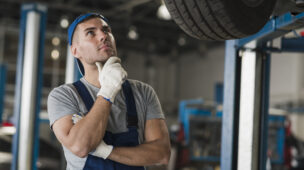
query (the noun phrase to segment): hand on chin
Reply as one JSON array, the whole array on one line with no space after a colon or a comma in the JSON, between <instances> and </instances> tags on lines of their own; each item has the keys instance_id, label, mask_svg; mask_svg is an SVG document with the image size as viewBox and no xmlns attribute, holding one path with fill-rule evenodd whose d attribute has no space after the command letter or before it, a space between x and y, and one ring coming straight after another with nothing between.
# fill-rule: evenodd
<instances>
[{"instance_id":1,"label":"hand on chin","mask_svg":"<svg viewBox=\"0 0 304 170\"><path fill-rule=\"evenodd\" d=\"M103 64L104 65L111 56L112 58L112 55L106 55L108 56L104 56L100 57L103 58L96 62L99 62Z\"/></svg>"}]
</instances>

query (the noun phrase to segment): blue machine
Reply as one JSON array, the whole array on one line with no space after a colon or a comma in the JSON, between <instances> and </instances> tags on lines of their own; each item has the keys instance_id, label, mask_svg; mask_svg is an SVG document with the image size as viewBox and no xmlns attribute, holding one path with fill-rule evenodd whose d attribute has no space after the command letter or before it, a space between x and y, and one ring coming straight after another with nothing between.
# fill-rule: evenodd
<instances>
[{"instance_id":1,"label":"blue machine","mask_svg":"<svg viewBox=\"0 0 304 170\"><path fill-rule=\"evenodd\" d=\"M269 115L268 124L269 124L268 133L268 148L267 150L271 152L270 158L272 163L275 164L284 164L284 155L285 135L285 129L284 125L285 121L285 116Z\"/></svg>"},{"instance_id":2,"label":"blue machine","mask_svg":"<svg viewBox=\"0 0 304 170\"><path fill-rule=\"evenodd\" d=\"M221 112L216 112L216 109L200 107L203 105L203 99L196 99L194 100L185 100L180 102L179 109L179 120L182 124L184 128L185 138L186 145L189 147L190 153L190 160L199 161L216 162L220 162L220 153L221 119Z\"/></svg>"},{"instance_id":3,"label":"blue machine","mask_svg":"<svg viewBox=\"0 0 304 170\"><path fill-rule=\"evenodd\" d=\"M2 122L2 116L4 109L4 103L5 91L6 79L6 75L7 69L6 65L2 64L0 64L0 125Z\"/></svg>"},{"instance_id":4,"label":"blue machine","mask_svg":"<svg viewBox=\"0 0 304 170\"><path fill-rule=\"evenodd\" d=\"M217 110L215 106L211 107L207 107L203 105L204 103L203 99L195 99L191 100L186 100L180 101L179 108L179 120L182 124L184 129L186 146L188 146L190 153L190 160L195 161L216 162L220 162L220 157L222 116L222 110ZM284 116L269 115L268 126L269 130L268 137L268 146L267 150L271 152L270 160L274 164L284 164L284 152L285 130L284 126L285 118Z\"/></svg>"}]
</instances>

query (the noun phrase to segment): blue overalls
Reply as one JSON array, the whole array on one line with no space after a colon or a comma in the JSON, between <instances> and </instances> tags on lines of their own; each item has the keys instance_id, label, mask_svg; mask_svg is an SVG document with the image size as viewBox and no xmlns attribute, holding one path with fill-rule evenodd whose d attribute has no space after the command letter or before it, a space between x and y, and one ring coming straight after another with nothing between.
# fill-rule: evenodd
<instances>
[{"instance_id":1,"label":"blue overalls","mask_svg":"<svg viewBox=\"0 0 304 170\"><path fill-rule=\"evenodd\" d=\"M138 121L136 108L135 101L130 84L127 79L123 84L122 87L124 93L126 106L127 106L127 123L128 131L126 132L113 134L113 133L106 131L103 139L106 144L111 145L115 147L125 146L135 146L139 145L137 127L138 129ZM89 154L85 163L84 170L144 170L144 167L134 166L130 166L126 165L107 159L100 158ZM79 94L84 102L87 109L89 111L93 105L94 102L87 89L83 83L79 79L79 81L73 83Z\"/></svg>"}]
</instances>

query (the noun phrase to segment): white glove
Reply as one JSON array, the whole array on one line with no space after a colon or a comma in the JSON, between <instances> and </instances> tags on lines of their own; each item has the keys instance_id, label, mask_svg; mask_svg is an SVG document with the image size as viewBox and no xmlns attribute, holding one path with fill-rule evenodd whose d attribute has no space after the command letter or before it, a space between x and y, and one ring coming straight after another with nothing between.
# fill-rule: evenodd
<instances>
[{"instance_id":1,"label":"white glove","mask_svg":"<svg viewBox=\"0 0 304 170\"><path fill-rule=\"evenodd\" d=\"M113 146L112 145L108 145L102 140L100 144L98 145L96 149L91 155L103 158L103 159L107 159L107 158L111 153L113 149Z\"/></svg>"},{"instance_id":2,"label":"white glove","mask_svg":"<svg viewBox=\"0 0 304 170\"><path fill-rule=\"evenodd\" d=\"M97 146L96 150L92 153L90 154L92 155L103 158L104 159L105 159L109 156L113 149L113 146L112 145L108 145L102 140L100 144ZM73 124L75 124L83 118L82 116L75 114L73 114L72 118Z\"/></svg>"},{"instance_id":3,"label":"white glove","mask_svg":"<svg viewBox=\"0 0 304 170\"><path fill-rule=\"evenodd\" d=\"M100 91L97 94L97 96L102 96L113 104L115 97L121 88L122 84L125 80L127 76L126 72L122 67L120 63L122 61L117 57L110 57L104 65L103 67L100 62L96 62L96 64L98 68L99 76L99 80L101 87Z\"/></svg>"}]
</instances>

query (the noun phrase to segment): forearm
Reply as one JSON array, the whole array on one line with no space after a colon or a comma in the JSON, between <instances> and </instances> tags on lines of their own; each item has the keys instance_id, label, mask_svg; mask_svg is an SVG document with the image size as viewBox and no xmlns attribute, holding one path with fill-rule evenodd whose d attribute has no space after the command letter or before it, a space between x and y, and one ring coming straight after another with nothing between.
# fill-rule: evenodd
<instances>
[{"instance_id":1,"label":"forearm","mask_svg":"<svg viewBox=\"0 0 304 170\"><path fill-rule=\"evenodd\" d=\"M109 156L108 159L124 164L132 166L146 166L158 164L167 164L169 160L170 156L170 144L167 144L162 141L158 140L142 144L135 147L115 147L112 152Z\"/></svg>"},{"instance_id":2,"label":"forearm","mask_svg":"<svg viewBox=\"0 0 304 170\"><path fill-rule=\"evenodd\" d=\"M111 104L107 101L102 98L103 97L98 97L95 102L92 108L87 115L80 120L77 124L73 125L68 134L68 138L71 150L77 152L82 152L79 154L84 156L89 152L94 149L95 149L102 139L104 135L108 120L109 112L110 112Z\"/></svg>"}]
</instances>

